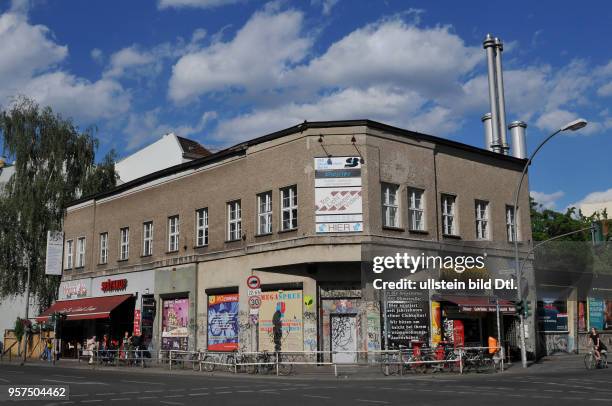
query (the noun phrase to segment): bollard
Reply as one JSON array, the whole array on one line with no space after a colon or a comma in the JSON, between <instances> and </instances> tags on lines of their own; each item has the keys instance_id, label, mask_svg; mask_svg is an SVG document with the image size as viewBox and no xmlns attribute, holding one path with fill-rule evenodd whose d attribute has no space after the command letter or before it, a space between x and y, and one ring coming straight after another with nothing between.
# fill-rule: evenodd
<instances>
[{"instance_id":1,"label":"bollard","mask_svg":"<svg viewBox=\"0 0 612 406\"><path fill-rule=\"evenodd\" d=\"M169 369L172 370L172 351L174 350L170 350L169 353Z\"/></svg>"},{"instance_id":2,"label":"bollard","mask_svg":"<svg viewBox=\"0 0 612 406\"><path fill-rule=\"evenodd\" d=\"M276 375L279 376L279 354L280 353L276 352Z\"/></svg>"},{"instance_id":3,"label":"bollard","mask_svg":"<svg viewBox=\"0 0 612 406\"><path fill-rule=\"evenodd\" d=\"M459 348L459 369L461 375L463 372L463 352L462 348Z\"/></svg>"}]
</instances>

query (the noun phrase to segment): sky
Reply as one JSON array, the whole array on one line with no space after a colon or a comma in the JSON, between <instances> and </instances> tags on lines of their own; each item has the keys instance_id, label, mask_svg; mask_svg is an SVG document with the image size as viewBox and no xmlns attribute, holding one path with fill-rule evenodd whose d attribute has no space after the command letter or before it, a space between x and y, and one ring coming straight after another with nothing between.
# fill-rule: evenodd
<instances>
[{"instance_id":1,"label":"sky","mask_svg":"<svg viewBox=\"0 0 612 406\"><path fill-rule=\"evenodd\" d=\"M8 107L17 95L26 95L72 119L81 129L95 125L100 143L99 158L112 148L124 157L170 132L196 140L215 150L309 120L369 119L481 147L485 144L480 116L489 111L485 53L481 43L488 32L504 40L503 59L507 122L519 119L527 122L527 147L533 148L551 132L579 116L589 121L589 125L578 132L561 134L544 147L534 161L530 173L531 194L544 206L560 210L583 201L612 201L612 52L606 41L612 37L612 3L601 0L576 6L574 2L509 1L505 2L309 0L297 1L213 0L90 0L0 0L0 106Z\"/></svg>"}]
</instances>

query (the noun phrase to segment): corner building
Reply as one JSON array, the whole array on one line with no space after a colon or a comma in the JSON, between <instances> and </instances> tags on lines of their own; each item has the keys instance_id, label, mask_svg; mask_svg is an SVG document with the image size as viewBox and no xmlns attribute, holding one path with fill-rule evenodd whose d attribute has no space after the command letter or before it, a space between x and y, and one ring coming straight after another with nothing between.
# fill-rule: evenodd
<instances>
[{"instance_id":1,"label":"corner building","mask_svg":"<svg viewBox=\"0 0 612 406\"><path fill-rule=\"evenodd\" d=\"M525 161L475 147L366 120L306 123L242 143L211 155L165 169L121 185L112 190L71 203L65 217L65 260L59 301L53 307L68 309L64 340L81 340L90 335L138 333L156 349L274 350L274 326L280 322L282 351L376 350L391 345L390 341L414 337L414 321L391 326L398 312L390 304L402 303L401 292L382 293L373 289L368 277L372 253L379 251L420 253L466 252L498 258L496 268L511 268L512 246L507 236L517 217L521 250L528 250L531 241L527 183L522 188L518 217L510 213L514 190ZM417 327L431 343L439 340L449 318L464 319L465 342L484 343L491 334L490 291L474 298L427 290L417 295L423 313ZM262 281L259 299L250 299L246 279L253 274ZM514 318L506 308L503 333L512 335ZM338 354L337 362L353 362L358 355ZM536 336L530 320L530 338Z\"/></svg>"}]
</instances>

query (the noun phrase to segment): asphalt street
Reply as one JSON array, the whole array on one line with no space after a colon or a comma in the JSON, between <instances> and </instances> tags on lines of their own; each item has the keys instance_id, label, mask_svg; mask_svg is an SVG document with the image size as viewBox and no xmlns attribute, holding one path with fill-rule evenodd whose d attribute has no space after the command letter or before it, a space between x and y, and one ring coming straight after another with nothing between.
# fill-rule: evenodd
<instances>
[{"instance_id":1,"label":"asphalt street","mask_svg":"<svg viewBox=\"0 0 612 406\"><path fill-rule=\"evenodd\" d=\"M213 405L391 405L481 405L485 404L506 405L559 405L612 404L612 370L587 370L576 368L533 374L528 372L488 374L410 376L399 378L373 378L369 379L337 378L333 376L291 377L228 375L209 375L205 373L185 373L160 370L154 371L127 369L94 369L30 365L0 364L0 385L69 385L70 397L66 400L22 401L26 404L93 406L110 404L117 405L169 405L174 406L204 404ZM10 400L4 404L17 404Z\"/></svg>"}]
</instances>

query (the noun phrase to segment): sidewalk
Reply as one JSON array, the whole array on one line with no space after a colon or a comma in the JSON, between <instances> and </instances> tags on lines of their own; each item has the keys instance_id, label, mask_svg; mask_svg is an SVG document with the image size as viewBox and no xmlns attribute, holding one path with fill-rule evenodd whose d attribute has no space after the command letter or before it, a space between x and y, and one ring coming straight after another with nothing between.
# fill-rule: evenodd
<instances>
[{"instance_id":1,"label":"sidewalk","mask_svg":"<svg viewBox=\"0 0 612 406\"><path fill-rule=\"evenodd\" d=\"M455 373L438 373L416 374L411 373L401 376L383 376L380 365L337 365L335 370L333 366L295 365L292 375L278 378L283 379L296 379L323 380L338 379L363 380L367 381L376 380L387 381L391 380L430 379L438 378L443 379L455 377L459 379L466 377L474 377L510 375L527 375L575 370L584 370L583 358L584 354L566 354L554 356L545 357L536 362L530 362L527 369L522 368L520 362L507 365L504 373L486 372L481 373L469 372L462 375ZM167 365L148 364L146 368L138 366L105 366L99 365L93 366L84 361L79 362L74 359L60 359L55 366L48 362L39 360L28 360L27 365L33 365L45 368L74 369L104 371L134 374L172 374L202 376L215 376L263 379L273 379L277 378L275 374L251 374L243 373L233 374L219 367L213 373L194 371L189 367L183 368L174 366L171 371ZM19 365L20 361L7 362L5 359L0 365ZM334 375L337 370L337 377Z\"/></svg>"}]
</instances>

